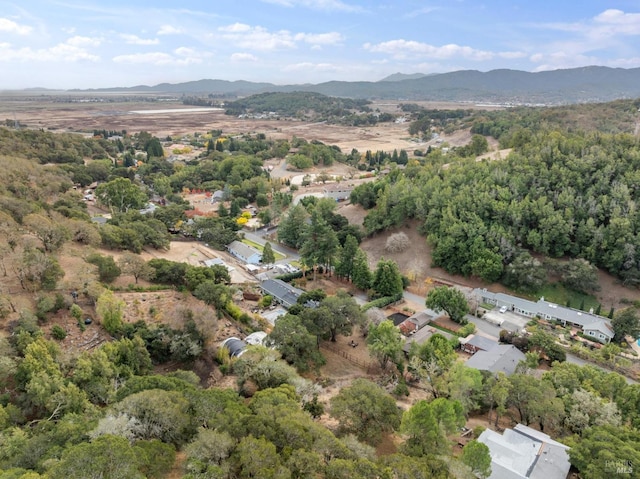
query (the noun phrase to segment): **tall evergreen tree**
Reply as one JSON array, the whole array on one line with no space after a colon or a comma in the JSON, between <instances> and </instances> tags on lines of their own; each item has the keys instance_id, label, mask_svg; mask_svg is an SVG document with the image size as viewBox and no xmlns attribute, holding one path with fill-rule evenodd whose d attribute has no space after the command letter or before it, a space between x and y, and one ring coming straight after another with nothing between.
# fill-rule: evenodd
<instances>
[{"instance_id":1,"label":"tall evergreen tree","mask_svg":"<svg viewBox=\"0 0 640 479\"><path fill-rule=\"evenodd\" d=\"M337 276L352 281L355 259L358 248L357 238L349 234L346 238L344 245L340 252L338 262L335 271Z\"/></svg>"},{"instance_id":2,"label":"tall evergreen tree","mask_svg":"<svg viewBox=\"0 0 640 479\"><path fill-rule=\"evenodd\" d=\"M351 277L353 284L360 289L367 290L371 287L372 279L372 273L369 267L366 254L362 249L358 248L353 261L353 267Z\"/></svg>"},{"instance_id":3,"label":"tall evergreen tree","mask_svg":"<svg viewBox=\"0 0 640 479\"><path fill-rule=\"evenodd\" d=\"M382 257L377 266L374 275L372 287L378 296L382 297L391 296L402 294L403 288L402 276L401 275L397 263L392 260L386 260Z\"/></svg>"},{"instance_id":4,"label":"tall evergreen tree","mask_svg":"<svg viewBox=\"0 0 640 479\"><path fill-rule=\"evenodd\" d=\"M271 246L270 242L266 242L263 249L262 258L262 263L265 264L271 264L275 262L275 255Z\"/></svg>"},{"instance_id":5,"label":"tall evergreen tree","mask_svg":"<svg viewBox=\"0 0 640 479\"><path fill-rule=\"evenodd\" d=\"M289 209L288 213L280 222L278 229L278 240L288 246L295 248L299 248L302 246L303 238L303 233L308 215L306 210L302 204L297 204Z\"/></svg>"}]
</instances>

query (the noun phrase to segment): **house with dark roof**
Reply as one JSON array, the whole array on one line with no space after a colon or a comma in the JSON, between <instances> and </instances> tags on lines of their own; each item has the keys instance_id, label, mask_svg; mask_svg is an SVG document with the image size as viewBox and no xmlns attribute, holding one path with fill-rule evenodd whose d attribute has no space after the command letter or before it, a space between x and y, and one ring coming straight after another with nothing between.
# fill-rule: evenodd
<instances>
[{"instance_id":1,"label":"house with dark roof","mask_svg":"<svg viewBox=\"0 0 640 479\"><path fill-rule=\"evenodd\" d=\"M246 263L253 264L260 264L262 260L262 253L256 249L246 244L236 240L231 243L227 246L229 253L238 259Z\"/></svg>"},{"instance_id":2,"label":"house with dark roof","mask_svg":"<svg viewBox=\"0 0 640 479\"><path fill-rule=\"evenodd\" d=\"M425 310L415 313L409 317L397 326L403 334L407 336L414 334L421 329L431 322L438 314L430 310Z\"/></svg>"},{"instance_id":3,"label":"house with dark roof","mask_svg":"<svg viewBox=\"0 0 640 479\"><path fill-rule=\"evenodd\" d=\"M405 339L405 343L403 346L403 351L407 356L410 353L413 343L416 343L417 345L421 345L427 342L433 335L438 334L444 337L448 340L450 340L455 337L451 334L441 330L428 326L424 327Z\"/></svg>"},{"instance_id":4,"label":"house with dark roof","mask_svg":"<svg viewBox=\"0 0 640 479\"><path fill-rule=\"evenodd\" d=\"M506 429L502 435L487 428L477 439L488 447L491 458L491 474L488 479L566 479L570 469L570 465L568 453L569 447L552 439L548 435L518 423L514 429Z\"/></svg>"},{"instance_id":5,"label":"house with dark roof","mask_svg":"<svg viewBox=\"0 0 640 479\"><path fill-rule=\"evenodd\" d=\"M298 298L303 292L303 290L296 288L281 280L277 279L268 279L259 283L263 294L272 296L275 302L279 303L286 308L288 308L297 303Z\"/></svg>"},{"instance_id":6,"label":"house with dark roof","mask_svg":"<svg viewBox=\"0 0 640 479\"><path fill-rule=\"evenodd\" d=\"M538 317L542 319L556 321L565 326L571 326L579 328L587 335L603 343L608 343L613 339L614 333L609 320L592 312L586 312L552 303L542 298L535 302L503 293L494 293L485 289L478 288L473 291L480 302L498 307L506 307L508 311L530 318ZM589 331L584 330L588 325Z\"/></svg>"},{"instance_id":7,"label":"house with dark roof","mask_svg":"<svg viewBox=\"0 0 640 479\"><path fill-rule=\"evenodd\" d=\"M488 351L499 345L497 342L491 339L478 335L471 335L466 338L460 338L461 349L465 352L470 354L474 354L480 351Z\"/></svg>"},{"instance_id":8,"label":"house with dark roof","mask_svg":"<svg viewBox=\"0 0 640 479\"><path fill-rule=\"evenodd\" d=\"M245 351L247 346L246 342L236 337L231 337L226 339L221 343L221 347L226 348L229 352L229 357L240 357Z\"/></svg>"},{"instance_id":9,"label":"house with dark roof","mask_svg":"<svg viewBox=\"0 0 640 479\"><path fill-rule=\"evenodd\" d=\"M481 371L487 371L495 375L499 372L504 372L508 377L514 373L519 362L525 359L525 355L513 345L508 345L498 344L487 351L481 350L477 351L472 357L467 360L466 366L477 369Z\"/></svg>"}]
</instances>

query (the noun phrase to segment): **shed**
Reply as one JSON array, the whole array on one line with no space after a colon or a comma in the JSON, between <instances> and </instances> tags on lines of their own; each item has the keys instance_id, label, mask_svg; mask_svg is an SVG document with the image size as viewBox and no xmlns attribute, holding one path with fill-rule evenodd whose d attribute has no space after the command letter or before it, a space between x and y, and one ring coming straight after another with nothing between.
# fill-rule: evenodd
<instances>
[{"instance_id":1,"label":"shed","mask_svg":"<svg viewBox=\"0 0 640 479\"><path fill-rule=\"evenodd\" d=\"M245 351L247 346L246 342L236 337L231 337L226 339L221 343L221 347L226 348L229 352L230 357L240 357Z\"/></svg>"},{"instance_id":2,"label":"shed","mask_svg":"<svg viewBox=\"0 0 640 479\"><path fill-rule=\"evenodd\" d=\"M258 331L250 334L246 337L244 341L249 345L264 345L264 341L267 336L267 333L263 331Z\"/></svg>"}]
</instances>

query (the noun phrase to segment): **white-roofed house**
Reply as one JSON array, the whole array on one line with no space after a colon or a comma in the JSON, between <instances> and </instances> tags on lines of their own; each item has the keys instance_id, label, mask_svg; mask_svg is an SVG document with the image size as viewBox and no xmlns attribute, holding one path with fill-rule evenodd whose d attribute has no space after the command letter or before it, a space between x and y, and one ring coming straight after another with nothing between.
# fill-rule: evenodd
<instances>
[{"instance_id":1,"label":"white-roofed house","mask_svg":"<svg viewBox=\"0 0 640 479\"><path fill-rule=\"evenodd\" d=\"M262 260L262 253L256 249L246 244L236 240L231 243L227 246L229 253L238 259L246 263L253 264L260 264Z\"/></svg>"},{"instance_id":2,"label":"white-roofed house","mask_svg":"<svg viewBox=\"0 0 640 479\"><path fill-rule=\"evenodd\" d=\"M489 448L491 459L491 474L488 479L566 479L570 469L570 465L568 453L569 447L552 439L548 435L518 423L513 429L506 429L502 435L490 429L483 431L478 440Z\"/></svg>"}]
</instances>

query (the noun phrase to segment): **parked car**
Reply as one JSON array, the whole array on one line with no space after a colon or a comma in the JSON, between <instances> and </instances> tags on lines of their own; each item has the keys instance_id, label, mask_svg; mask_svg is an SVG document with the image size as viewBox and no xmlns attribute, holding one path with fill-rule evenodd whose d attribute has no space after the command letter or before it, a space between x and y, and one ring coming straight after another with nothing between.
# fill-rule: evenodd
<instances>
[{"instance_id":1,"label":"parked car","mask_svg":"<svg viewBox=\"0 0 640 479\"><path fill-rule=\"evenodd\" d=\"M500 313L505 313L507 310L507 306L502 306L499 310Z\"/></svg>"}]
</instances>

